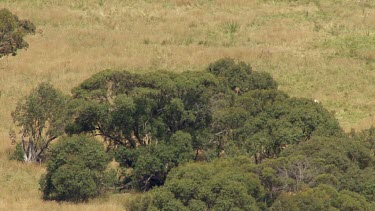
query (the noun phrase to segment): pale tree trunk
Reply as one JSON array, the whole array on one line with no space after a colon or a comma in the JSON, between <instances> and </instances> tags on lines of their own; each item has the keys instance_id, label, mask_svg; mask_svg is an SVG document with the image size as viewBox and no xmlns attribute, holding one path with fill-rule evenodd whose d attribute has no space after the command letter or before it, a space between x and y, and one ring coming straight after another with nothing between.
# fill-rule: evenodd
<instances>
[{"instance_id":1,"label":"pale tree trunk","mask_svg":"<svg viewBox=\"0 0 375 211\"><path fill-rule=\"evenodd\" d=\"M54 140L58 137L56 136L50 137L45 141L43 141L40 145L39 143L38 149L35 143L35 138L33 141L33 138L29 138L29 141L26 142L23 135L21 140L22 148L24 155L24 161L27 162L31 163L34 162L40 162L41 160L41 156L46 149L48 149L49 144Z\"/></svg>"},{"instance_id":2,"label":"pale tree trunk","mask_svg":"<svg viewBox=\"0 0 375 211\"><path fill-rule=\"evenodd\" d=\"M35 147L34 143L31 139L27 142L25 141L23 137L22 138L22 147L24 155L24 161L29 163L33 162L37 162L37 158L38 158Z\"/></svg>"}]
</instances>

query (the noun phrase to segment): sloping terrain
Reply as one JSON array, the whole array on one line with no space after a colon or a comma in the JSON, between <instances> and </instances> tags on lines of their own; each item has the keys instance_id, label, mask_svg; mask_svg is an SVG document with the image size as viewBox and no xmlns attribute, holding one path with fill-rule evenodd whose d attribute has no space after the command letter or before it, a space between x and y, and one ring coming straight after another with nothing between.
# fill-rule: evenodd
<instances>
[{"instance_id":1,"label":"sloping terrain","mask_svg":"<svg viewBox=\"0 0 375 211\"><path fill-rule=\"evenodd\" d=\"M128 195L116 195L93 201L86 205L59 204L52 202L43 202L38 191L38 178L44 171L43 167L38 165L26 165L8 160L8 156L14 147L9 143L8 130L14 128L10 114L18 101L40 82L48 81L67 93L75 86L95 73L104 69L126 69L134 71L156 71L162 69L173 71L200 70L213 61L223 57L230 57L250 63L255 70L261 70L271 73L279 84L280 89L293 96L317 99L336 115L345 130L367 128L375 123L375 14L375 2L368 0L355 1L347 0L280 0L276 1L258 0L165 0L161 1L99 0L0 0L0 7L6 7L21 18L31 20L37 27L37 35L27 37L30 49L20 51L16 57L1 58L0 63L0 202L0 209L41 209L114 210L121 209Z\"/></svg>"}]
</instances>

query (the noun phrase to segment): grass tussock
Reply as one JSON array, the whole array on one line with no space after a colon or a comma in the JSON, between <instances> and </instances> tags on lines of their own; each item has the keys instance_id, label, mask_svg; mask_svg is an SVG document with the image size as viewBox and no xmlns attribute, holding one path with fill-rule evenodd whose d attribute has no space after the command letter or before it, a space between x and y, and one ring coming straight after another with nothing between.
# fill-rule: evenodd
<instances>
[{"instance_id":1,"label":"grass tussock","mask_svg":"<svg viewBox=\"0 0 375 211\"><path fill-rule=\"evenodd\" d=\"M166 69L173 71L192 70L200 70L212 61L224 57L231 57L251 63L255 70L263 70L271 73L280 84L280 88L294 96L319 99L328 109L335 113L341 124L347 131L351 128L362 129L375 124L375 48L375 1L329 0L276 0L165 0L161 1L101 0L2 0L0 6L9 9L21 18L30 19L38 27L38 34L26 38L31 47L26 51L20 51L16 57L4 58L0 60L0 129L1 133L0 152L0 209L103 210L114 210L121 209L127 195L114 196L82 205L42 202L38 187L38 179L45 169L41 166L26 165L6 160L13 147L10 143L7 132L12 127L10 113L15 107L16 103L41 81L49 81L67 94L72 88L96 72L109 68L119 69L123 68L139 71Z\"/></svg>"}]
</instances>

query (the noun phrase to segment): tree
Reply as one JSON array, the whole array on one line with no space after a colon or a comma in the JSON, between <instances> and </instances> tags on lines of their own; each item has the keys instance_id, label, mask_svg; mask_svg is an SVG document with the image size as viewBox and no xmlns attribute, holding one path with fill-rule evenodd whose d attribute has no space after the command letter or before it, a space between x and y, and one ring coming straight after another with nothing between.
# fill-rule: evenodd
<instances>
[{"instance_id":1,"label":"tree","mask_svg":"<svg viewBox=\"0 0 375 211\"><path fill-rule=\"evenodd\" d=\"M223 81L225 85L229 87L229 89L237 92L237 94L247 92L251 90L262 89L277 89L277 83L273 79L271 75L265 72L254 72L249 64L247 64L244 62L240 62L236 63L233 59L229 58L225 58L216 61L208 66L207 71L213 74L218 77L221 81Z\"/></svg>"},{"instance_id":2,"label":"tree","mask_svg":"<svg viewBox=\"0 0 375 211\"><path fill-rule=\"evenodd\" d=\"M312 189L308 189L295 193L284 193L280 195L276 201L272 206L270 210L287 210L285 211L294 210L369 210L370 204L366 201L364 197L356 193L350 191L344 190L339 192L333 188L325 185L322 185Z\"/></svg>"},{"instance_id":3,"label":"tree","mask_svg":"<svg viewBox=\"0 0 375 211\"><path fill-rule=\"evenodd\" d=\"M23 39L26 35L35 33L36 28L34 24L28 20L20 20L17 16L12 14L9 10L4 8L0 10L0 58L9 55L16 55L18 49L25 49L29 46L27 42Z\"/></svg>"},{"instance_id":4,"label":"tree","mask_svg":"<svg viewBox=\"0 0 375 211\"><path fill-rule=\"evenodd\" d=\"M262 198L264 194L263 188L257 176L247 170L251 167L248 159L241 160L231 159L223 159L208 163L190 163L178 167L171 171L164 186L155 188L143 197L130 203L129 210L174 210L178 207L178 210L259 210L260 208L258 203Z\"/></svg>"},{"instance_id":5,"label":"tree","mask_svg":"<svg viewBox=\"0 0 375 211\"><path fill-rule=\"evenodd\" d=\"M159 140L166 140L180 129L195 135L192 131L204 129L210 125L211 121L210 99L214 91L217 81L215 77L209 73L186 72L179 75L165 72L158 72L151 75L143 75L135 74L124 71L105 71L95 75L73 90L73 98L77 102L73 112L73 122L69 126L67 131L71 134L84 132L102 136L107 141L116 145L120 145L132 148L139 146L143 146Z\"/></svg>"},{"instance_id":6,"label":"tree","mask_svg":"<svg viewBox=\"0 0 375 211\"><path fill-rule=\"evenodd\" d=\"M217 144L218 152L224 152L228 155L235 156L240 154L244 155L253 156L256 163L261 163L264 158L274 158L278 156L282 150L287 146L309 140L313 136L323 136L328 137L339 136L343 136L343 132L334 116L320 105L315 103L311 100L300 98L291 98L283 92L272 90L251 90L238 96L235 95L234 102L228 106L218 107L213 113L214 120L211 128L219 135L215 141Z\"/></svg>"},{"instance_id":7,"label":"tree","mask_svg":"<svg viewBox=\"0 0 375 211\"><path fill-rule=\"evenodd\" d=\"M15 124L20 127L21 141L18 143L21 145L24 156L24 161L31 162L41 161L42 155L48 148L51 142L63 134L67 120L66 109L68 99L61 92L57 90L49 83L42 83L32 90L30 94L18 102L16 109L12 113L12 117Z\"/></svg>"},{"instance_id":8,"label":"tree","mask_svg":"<svg viewBox=\"0 0 375 211\"><path fill-rule=\"evenodd\" d=\"M54 146L51 152L51 157L47 165L47 173L43 175L40 181L41 189L43 193L44 199L52 200L75 201L85 201L100 194L104 187L103 186L104 171L110 161L108 155L105 151L103 145L98 141L96 139L81 135L79 136L65 137Z\"/></svg>"},{"instance_id":9,"label":"tree","mask_svg":"<svg viewBox=\"0 0 375 211\"><path fill-rule=\"evenodd\" d=\"M162 71L142 75L123 71L104 71L93 76L73 90L73 105L72 114L73 120L66 130L69 134L89 133L103 137L108 144L108 150L116 151L116 160L124 167L128 169L124 182L124 187L136 187L144 191L163 184L170 170L184 161L191 159L191 152L195 151L195 159L211 160L217 157L242 155L253 156L256 163L261 163L264 158L276 158L286 146L306 141L314 135L328 136L341 132L337 122L330 113L321 106L307 99L291 98L286 94L277 90L277 84L268 73L253 71L250 65L230 59L222 59L210 65L205 71L199 72L187 71L179 74ZM177 156L178 152L185 156L184 160ZM174 147L174 144L181 140L181 146Z\"/></svg>"},{"instance_id":10,"label":"tree","mask_svg":"<svg viewBox=\"0 0 375 211\"><path fill-rule=\"evenodd\" d=\"M193 159L192 137L189 133L185 133L181 131L178 131L171 136L169 140L158 143L132 149L122 147L116 150L116 159L122 167L125 167L132 170L131 175L126 175L131 178L130 181L125 181L125 186L132 186L142 190L148 190L153 187L163 185L167 175L171 169L180 165Z\"/></svg>"},{"instance_id":11,"label":"tree","mask_svg":"<svg viewBox=\"0 0 375 211\"><path fill-rule=\"evenodd\" d=\"M363 146L358 142L347 138L337 137L326 138L320 137L313 137L312 139L289 147L283 150L278 159L266 159L262 164L258 166L256 172L261 176L263 184L268 188L270 198L266 200L272 202L281 192L297 192L303 190L308 187L313 188L322 185L329 186L338 190L348 190L359 194L370 202L374 202L374 181L373 176L375 172L374 165L374 159L370 150Z\"/></svg>"},{"instance_id":12,"label":"tree","mask_svg":"<svg viewBox=\"0 0 375 211\"><path fill-rule=\"evenodd\" d=\"M373 126L368 129L366 129L362 131L356 133L354 130L352 134L351 133L352 137L351 138L363 144L364 146L372 151L375 157L375 127Z\"/></svg>"}]
</instances>

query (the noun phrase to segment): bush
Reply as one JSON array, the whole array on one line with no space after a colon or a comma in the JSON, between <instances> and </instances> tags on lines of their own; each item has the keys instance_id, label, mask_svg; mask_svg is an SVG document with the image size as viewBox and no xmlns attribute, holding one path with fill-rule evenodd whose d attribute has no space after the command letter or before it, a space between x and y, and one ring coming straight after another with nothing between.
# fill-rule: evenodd
<instances>
[{"instance_id":1,"label":"bush","mask_svg":"<svg viewBox=\"0 0 375 211\"><path fill-rule=\"evenodd\" d=\"M259 206L257 202L263 198L264 194L264 189L260 182L258 176L248 171L252 166L248 164L250 160L246 159L244 163L240 163L234 159L221 159L213 162L204 164L200 163L190 163L176 168L171 171L164 186L155 188L143 196L131 201L128 205L128 210L259 210Z\"/></svg>"},{"instance_id":2,"label":"bush","mask_svg":"<svg viewBox=\"0 0 375 211\"><path fill-rule=\"evenodd\" d=\"M74 164L65 164L59 167L54 173L51 177L51 181L55 191L54 195L59 199L64 200L71 200L76 201L85 200L94 196L97 195L98 188L95 179L96 175L92 173L89 169L81 165L72 163Z\"/></svg>"},{"instance_id":3,"label":"bush","mask_svg":"<svg viewBox=\"0 0 375 211\"><path fill-rule=\"evenodd\" d=\"M24 152L20 143L19 142L16 146L15 150L12 154L11 153L10 160L23 161L24 161Z\"/></svg>"},{"instance_id":4,"label":"bush","mask_svg":"<svg viewBox=\"0 0 375 211\"><path fill-rule=\"evenodd\" d=\"M44 199L70 201L85 201L100 194L104 188L102 180L105 178L104 172L109 161L109 158L104 149L101 143L94 139L84 136L74 136L70 137L65 137L53 147L51 154L51 158L48 163L47 172L40 180L41 189L43 193Z\"/></svg>"}]
</instances>

